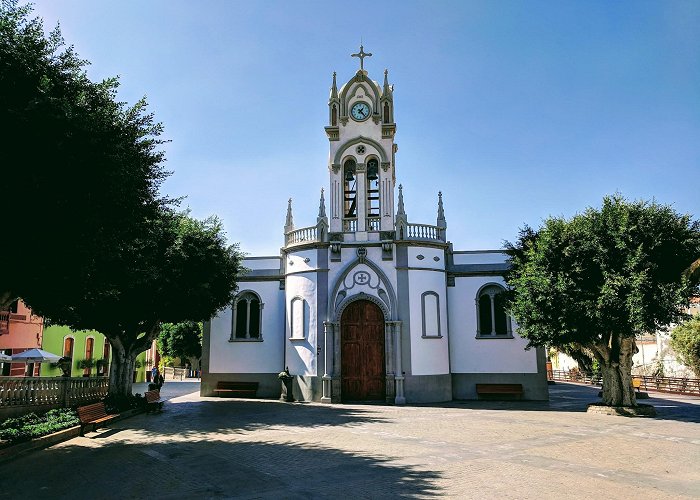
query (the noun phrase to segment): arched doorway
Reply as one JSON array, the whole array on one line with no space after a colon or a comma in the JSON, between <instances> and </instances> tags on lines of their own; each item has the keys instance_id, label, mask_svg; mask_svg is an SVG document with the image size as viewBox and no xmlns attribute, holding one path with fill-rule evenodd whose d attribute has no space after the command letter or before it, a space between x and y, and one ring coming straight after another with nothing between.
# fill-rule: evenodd
<instances>
[{"instance_id":1,"label":"arched doorway","mask_svg":"<svg viewBox=\"0 0 700 500\"><path fill-rule=\"evenodd\" d=\"M343 401L384 401L386 393L385 354L384 314L378 306L368 300L358 300L348 305L341 316L341 392Z\"/></svg>"}]
</instances>

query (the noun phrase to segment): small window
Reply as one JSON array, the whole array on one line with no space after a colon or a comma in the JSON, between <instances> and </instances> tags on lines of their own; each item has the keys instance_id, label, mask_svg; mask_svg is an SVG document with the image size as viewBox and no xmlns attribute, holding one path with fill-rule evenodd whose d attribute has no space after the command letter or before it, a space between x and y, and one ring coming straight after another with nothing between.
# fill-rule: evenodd
<instances>
[{"instance_id":1,"label":"small window","mask_svg":"<svg viewBox=\"0 0 700 500\"><path fill-rule=\"evenodd\" d=\"M441 338L439 295L436 292L430 291L422 294L421 300L422 312L422 338Z\"/></svg>"},{"instance_id":2,"label":"small window","mask_svg":"<svg viewBox=\"0 0 700 500\"><path fill-rule=\"evenodd\" d=\"M390 118L389 107L388 103L385 102L384 104L383 113L384 117L383 118L384 123L390 123Z\"/></svg>"},{"instance_id":3,"label":"small window","mask_svg":"<svg viewBox=\"0 0 700 500\"><path fill-rule=\"evenodd\" d=\"M232 332L230 340L262 340L262 311L263 305L258 295L251 291L247 291L238 295L234 301L233 307Z\"/></svg>"},{"instance_id":4,"label":"small window","mask_svg":"<svg viewBox=\"0 0 700 500\"><path fill-rule=\"evenodd\" d=\"M290 306L291 340L303 340L307 338L308 318L308 306L305 300L300 297L295 297L291 302Z\"/></svg>"},{"instance_id":5,"label":"small window","mask_svg":"<svg viewBox=\"0 0 700 500\"><path fill-rule=\"evenodd\" d=\"M331 125L333 126L337 126L337 109L335 105L332 106L331 117Z\"/></svg>"},{"instance_id":6,"label":"small window","mask_svg":"<svg viewBox=\"0 0 700 500\"><path fill-rule=\"evenodd\" d=\"M484 287L480 290L476 300L477 310L477 337L486 338L508 338L512 337L512 328L510 318L505 309L505 291L500 285L492 284Z\"/></svg>"}]
</instances>

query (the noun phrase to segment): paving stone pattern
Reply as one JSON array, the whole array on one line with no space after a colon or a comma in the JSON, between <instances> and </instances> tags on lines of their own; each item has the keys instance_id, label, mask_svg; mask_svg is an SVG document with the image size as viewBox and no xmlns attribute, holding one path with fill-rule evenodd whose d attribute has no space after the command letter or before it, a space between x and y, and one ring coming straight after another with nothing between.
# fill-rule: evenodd
<instances>
[{"instance_id":1,"label":"paving stone pattern","mask_svg":"<svg viewBox=\"0 0 700 500\"><path fill-rule=\"evenodd\" d=\"M550 387L552 399L549 403L507 402L456 402L440 405L409 406L288 404L275 401L199 398L197 384L172 382L165 385L163 395L170 398L161 414L135 416L110 427L0 465L0 498L270 498L280 499L337 498L556 498L655 499L700 497L700 402L698 398L651 394L660 417L652 419L585 414L586 403L596 401L597 388L560 383Z\"/></svg>"}]
</instances>

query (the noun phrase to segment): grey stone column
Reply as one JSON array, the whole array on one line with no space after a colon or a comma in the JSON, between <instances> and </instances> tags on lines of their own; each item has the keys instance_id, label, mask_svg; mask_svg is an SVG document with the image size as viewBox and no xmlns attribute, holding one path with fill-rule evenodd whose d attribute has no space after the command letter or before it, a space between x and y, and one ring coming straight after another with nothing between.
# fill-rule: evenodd
<instances>
[{"instance_id":1,"label":"grey stone column","mask_svg":"<svg viewBox=\"0 0 700 500\"><path fill-rule=\"evenodd\" d=\"M405 379L402 368L402 334L401 321L393 321L395 345L396 373L395 377L396 387L395 405L402 405L406 403L406 400L404 394L404 379Z\"/></svg>"},{"instance_id":2,"label":"grey stone column","mask_svg":"<svg viewBox=\"0 0 700 500\"><path fill-rule=\"evenodd\" d=\"M338 403L342 402L341 385L341 348L340 341L341 334L339 322L332 322L333 336L332 337L333 353L331 365L331 394L330 394L332 403Z\"/></svg>"},{"instance_id":3,"label":"grey stone column","mask_svg":"<svg viewBox=\"0 0 700 500\"><path fill-rule=\"evenodd\" d=\"M332 389L331 384L333 371L334 333L334 323L326 321L323 323L324 329L324 337L325 341L324 350L324 374L322 378L322 394L321 403L331 403L331 397Z\"/></svg>"}]
</instances>

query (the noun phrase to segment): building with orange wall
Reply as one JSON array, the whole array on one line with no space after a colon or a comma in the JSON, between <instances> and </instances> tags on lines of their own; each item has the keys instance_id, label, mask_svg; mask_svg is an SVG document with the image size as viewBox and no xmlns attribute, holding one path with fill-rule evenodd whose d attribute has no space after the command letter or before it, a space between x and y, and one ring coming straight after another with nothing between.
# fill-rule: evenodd
<instances>
[{"instance_id":1,"label":"building with orange wall","mask_svg":"<svg viewBox=\"0 0 700 500\"><path fill-rule=\"evenodd\" d=\"M6 311L0 311L0 352L10 355L19 353L31 348L41 348L44 324L43 318L32 314L32 310L21 300L17 300L10 305ZM40 365L32 363L0 363L0 376L39 376Z\"/></svg>"}]
</instances>

